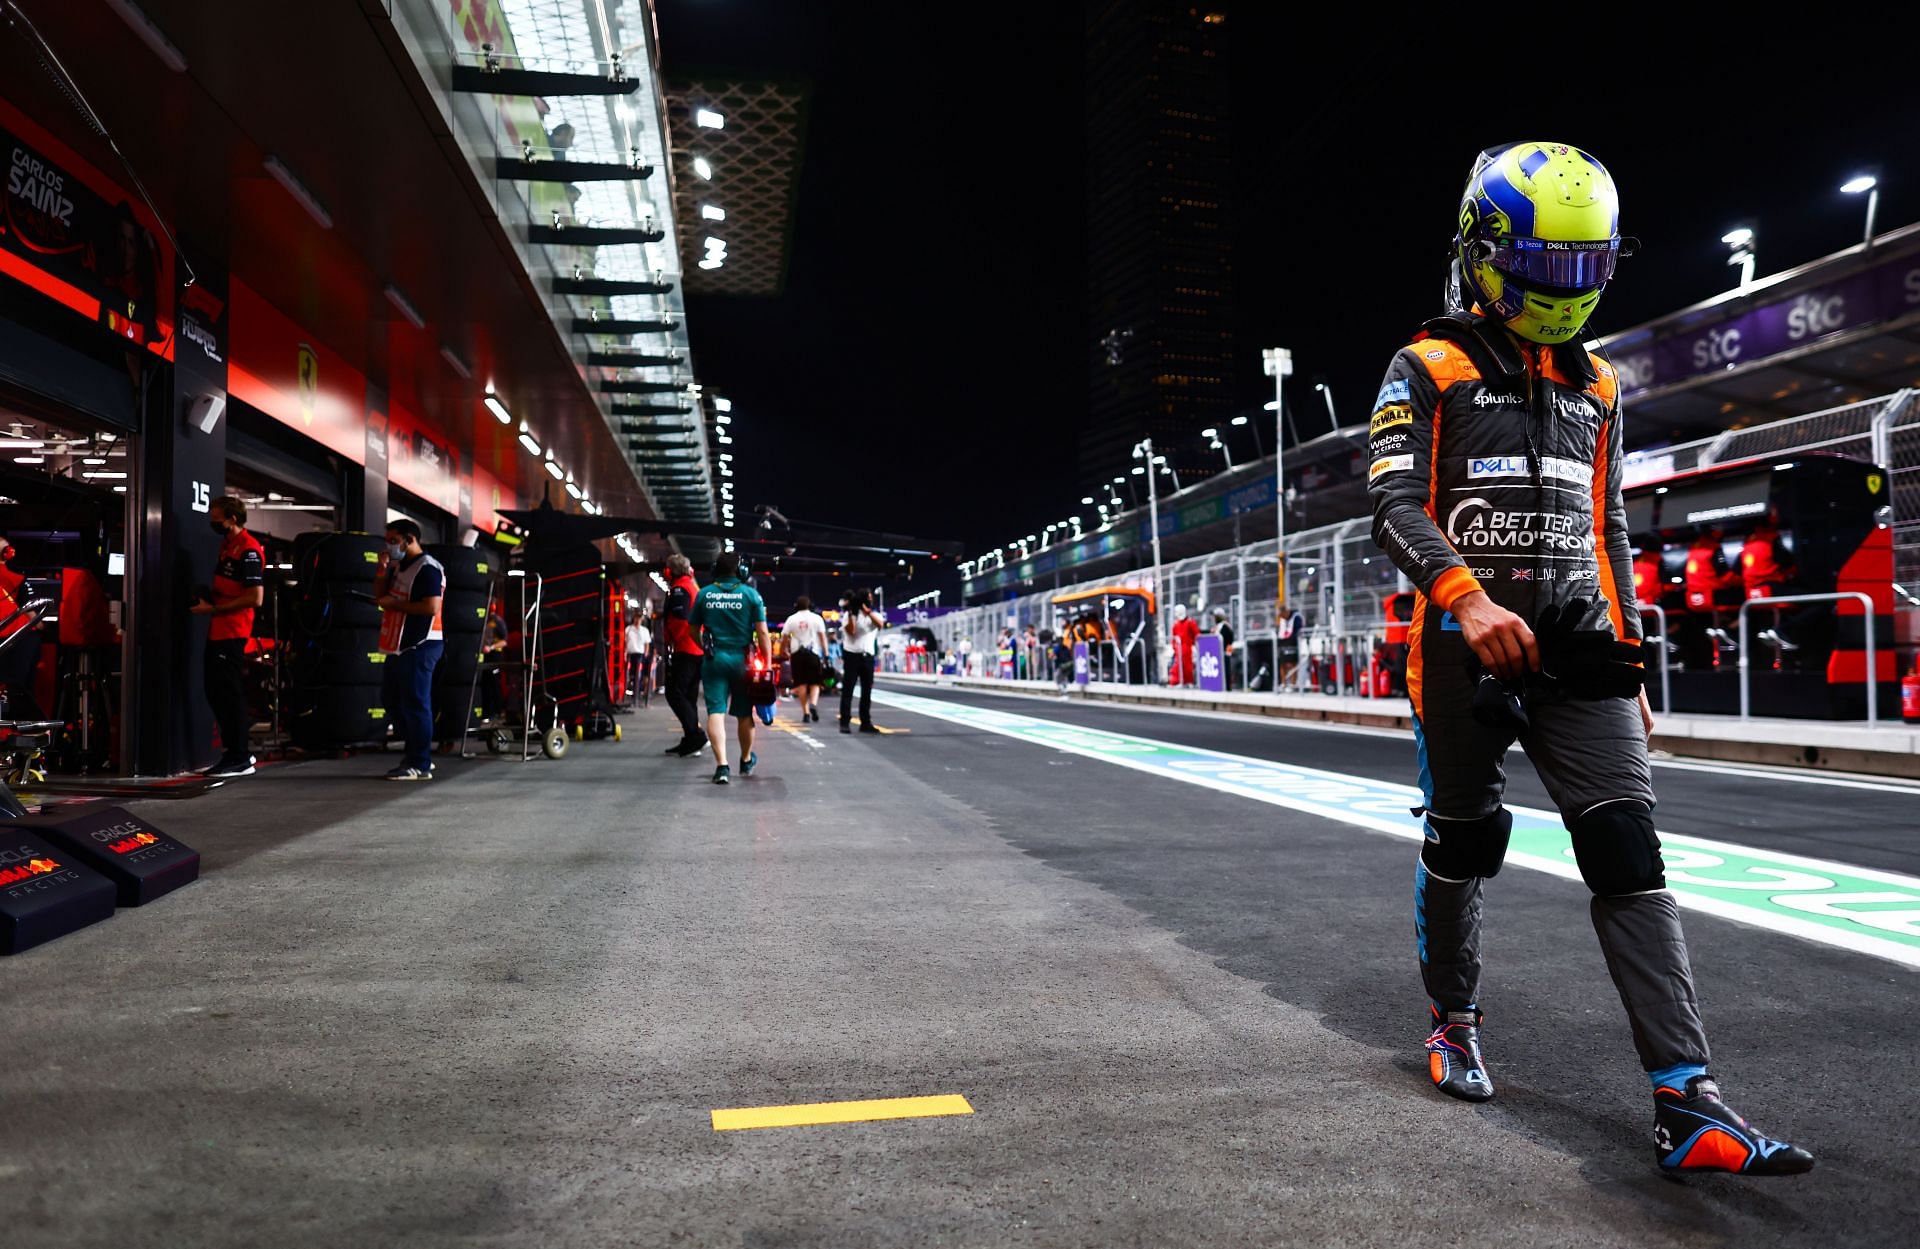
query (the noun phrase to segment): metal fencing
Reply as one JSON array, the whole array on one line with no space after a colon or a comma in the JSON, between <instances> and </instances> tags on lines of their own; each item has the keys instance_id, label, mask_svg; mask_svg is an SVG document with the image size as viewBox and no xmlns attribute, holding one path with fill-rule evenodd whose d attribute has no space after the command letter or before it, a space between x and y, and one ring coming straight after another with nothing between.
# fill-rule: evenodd
<instances>
[{"instance_id":1,"label":"metal fencing","mask_svg":"<svg viewBox=\"0 0 1920 1249\"><path fill-rule=\"evenodd\" d=\"M1889 471L1892 500L1891 523L1895 556L1895 582L1909 605L1920 605L1920 391L1902 390L1886 396L1774 422L1732 430L1693 442L1629 453L1622 474L1625 485L1694 469L1732 464L1763 457L1804 453L1833 454L1880 465Z\"/></svg>"},{"instance_id":2,"label":"metal fencing","mask_svg":"<svg viewBox=\"0 0 1920 1249\"><path fill-rule=\"evenodd\" d=\"M1271 539L1163 564L1156 585L1152 568L1054 587L948 614L930 622L945 671L962 665L967 676L999 675L1003 650L1010 650L1014 674L1038 680L1054 675L1044 647L1026 640L1026 631L1059 633L1065 618L1053 599L1107 585L1157 591L1163 628L1171 627L1166 608L1181 603L1197 614L1203 632L1212 632L1221 620L1233 630L1235 644L1227 673L1229 689L1313 688L1368 696L1373 684L1363 679L1368 659L1386 635L1386 598L1411 586L1370 539L1370 517L1357 518L1287 535L1290 581L1286 615L1299 614L1298 651L1284 642L1275 541ZM1884 465L1891 476L1896 579L1908 605L1920 605L1920 392L1904 390L1882 398L1732 431L1694 442L1629 454L1622 476L1627 486L1673 473L1779 454L1824 452ZM1166 647L1162 644L1145 670L1165 675ZM1120 663L1115 674L1125 679L1128 665ZM1001 639L1011 629L1010 647Z\"/></svg>"},{"instance_id":3,"label":"metal fencing","mask_svg":"<svg viewBox=\"0 0 1920 1249\"><path fill-rule=\"evenodd\" d=\"M1361 667L1385 628L1385 598L1410 586L1372 542L1366 517L1288 535L1287 548L1291 582L1287 615L1299 614L1300 664L1294 665L1279 642L1287 622L1281 618L1276 543L1271 539L1168 563L1161 568L1158 588L1151 568L1102 579L1070 584L948 614L929 622L943 657L965 658L967 675L994 676L1011 657L1016 675L1047 680L1054 671L1042 647L1026 642L1026 631L1059 634L1067 618L1052 600L1105 586L1153 590L1164 605L1186 604L1206 633L1223 623L1232 629L1235 643L1227 674L1229 688L1276 688L1276 681L1291 675L1290 685L1306 688L1313 673L1327 671L1345 692L1361 693L1344 664L1334 664L1333 656L1344 654ZM1152 671L1165 673L1164 646L1157 646ZM1129 664L1113 664L1114 674L1125 681Z\"/></svg>"}]
</instances>

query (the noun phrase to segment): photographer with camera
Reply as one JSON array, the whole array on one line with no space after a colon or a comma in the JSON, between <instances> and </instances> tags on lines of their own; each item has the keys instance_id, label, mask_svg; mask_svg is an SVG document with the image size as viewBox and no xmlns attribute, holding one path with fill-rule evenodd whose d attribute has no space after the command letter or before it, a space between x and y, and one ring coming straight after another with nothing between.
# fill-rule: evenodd
<instances>
[{"instance_id":1,"label":"photographer with camera","mask_svg":"<svg viewBox=\"0 0 1920 1249\"><path fill-rule=\"evenodd\" d=\"M879 733L871 715L871 695L875 669L878 635L887 626L884 616L874 608L871 592L863 589L850 590L841 600L842 620L841 646L844 660L839 723L841 733L851 733L851 715L856 681L860 688L859 705L862 733Z\"/></svg>"}]
</instances>

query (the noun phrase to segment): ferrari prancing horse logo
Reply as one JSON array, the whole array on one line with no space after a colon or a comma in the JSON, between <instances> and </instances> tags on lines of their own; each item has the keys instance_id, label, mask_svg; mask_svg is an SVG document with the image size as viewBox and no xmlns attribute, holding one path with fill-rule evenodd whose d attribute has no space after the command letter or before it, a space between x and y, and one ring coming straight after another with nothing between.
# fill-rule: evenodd
<instances>
[{"instance_id":1,"label":"ferrari prancing horse logo","mask_svg":"<svg viewBox=\"0 0 1920 1249\"><path fill-rule=\"evenodd\" d=\"M301 343L298 348L297 363L297 385L299 409L303 422L310 427L314 421L318 389L317 368L317 356L309 344Z\"/></svg>"},{"instance_id":2,"label":"ferrari prancing horse logo","mask_svg":"<svg viewBox=\"0 0 1920 1249\"><path fill-rule=\"evenodd\" d=\"M1870 495L1877 495L1881 490L1884 480L1882 474L1875 472L1867 474L1866 483Z\"/></svg>"}]
</instances>

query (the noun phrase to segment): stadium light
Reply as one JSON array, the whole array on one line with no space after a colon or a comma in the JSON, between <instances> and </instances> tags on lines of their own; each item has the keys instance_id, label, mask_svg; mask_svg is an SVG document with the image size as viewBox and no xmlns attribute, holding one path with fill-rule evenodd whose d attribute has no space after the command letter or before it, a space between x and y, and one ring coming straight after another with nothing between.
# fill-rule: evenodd
<instances>
[{"instance_id":1,"label":"stadium light","mask_svg":"<svg viewBox=\"0 0 1920 1249\"><path fill-rule=\"evenodd\" d=\"M713 174L711 164L703 157L697 156L692 159L692 167L695 174L703 180L712 180Z\"/></svg>"},{"instance_id":2,"label":"stadium light","mask_svg":"<svg viewBox=\"0 0 1920 1249\"><path fill-rule=\"evenodd\" d=\"M1851 179L1840 187L1841 193L1852 194L1866 193L1868 197L1863 242L1869 250L1873 244L1875 219L1877 214L1877 177L1870 174L1862 174Z\"/></svg>"},{"instance_id":3,"label":"stadium light","mask_svg":"<svg viewBox=\"0 0 1920 1249\"><path fill-rule=\"evenodd\" d=\"M1721 241L1733 249L1727 263L1740 269L1740 285L1743 289L1752 283L1756 262L1756 235L1753 229L1740 226L1723 235Z\"/></svg>"},{"instance_id":4,"label":"stadium light","mask_svg":"<svg viewBox=\"0 0 1920 1249\"><path fill-rule=\"evenodd\" d=\"M695 111L694 117L695 125L702 128L719 129L725 128L725 117L720 113L710 109L702 108Z\"/></svg>"}]
</instances>

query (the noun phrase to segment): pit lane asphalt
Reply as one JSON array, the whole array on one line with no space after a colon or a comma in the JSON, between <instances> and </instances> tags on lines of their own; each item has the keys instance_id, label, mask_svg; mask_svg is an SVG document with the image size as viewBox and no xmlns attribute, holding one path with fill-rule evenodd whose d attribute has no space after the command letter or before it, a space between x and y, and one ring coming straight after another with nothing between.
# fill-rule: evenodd
<instances>
[{"instance_id":1,"label":"pit lane asphalt","mask_svg":"<svg viewBox=\"0 0 1920 1249\"><path fill-rule=\"evenodd\" d=\"M1590 930L1584 889L1577 883L1510 869L1487 886L1485 1033L1501 1094L1480 1116L1573 1158L1594 1189L1629 1194L1683 1242L1694 1236L1740 1244L1795 1244L1809 1237L1841 1244L1912 1243L1920 1205L1910 1181L1912 1153L1920 1142L1919 978L1907 968L1688 911L1684 917L1717 1073L1732 1102L1764 1129L1814 1147L1821 1164L1803 1185L1697 1180L1685 1188L1646 1183L1646 1093L1621 1010ZM943 764L924 779L979 811L1024 851L1119 898L1191 947L1353 1041L1362 1066L1399 1046L1388 1062L1417 1092L1421 998L1410 944L1412 845L1336 823L1148 776L890 708L889 720L913 727L916 749L938 742ZM1663 766L1655 768L1660 827L1674 832L1920 875L1920 791L1889 792ZM1081 726L1408 784L1416 767L1410 735L1322 729L1290 723L912 686L899 691ZM1538 778L1517 751L1507 762L1512 801L1552 809Z\"/></svg>"},{"instance_id":2,"label":"pit lane asphalt","mask_svg":"<svg viewBox=\"0 0 1920 1249\"><path fill-rule=\"evenodd\" d=\"M1427 1087L1417 1047L1426 1029L1411 945L1412 843L883 706L893 737L839 736L828 724L764 735L760 773L719 790L704 763L661 758L668 719L660 708L626 720L626 743L583 743L561 762L449 761L431 786L373 781L390 757L282 765L198 799L136 807L206 856L200 883L0 965L6 1081L0 1083L0 1178L11 1198L0 1243L22 1246L526 1246L1909 1245L1920 1215L1910 1164L1916 1136L1915 973L1880 960L1687 914L1718 1071L1736 1105L1821 1154L1820 1169L1799 1181L1663 1180L1652 1170L1648 1094L1574 882L1512 870L1489 886L1487 1032L1501 1098L1484 1108L1446 1101ZM1411 748L1381 737L994 698L986 705L1169 739L1206 734L1222 748L1405 780ZM1901 796L1662 772L1667 828L1681 799L1724 822L1685 830L1739 841L1734 792L1820 814L1820 836L1856 836ZM710 1129L712 1108L944 1093L968 1096L974 1116L729 1133Z\"/></svg>"}]
</instances>

